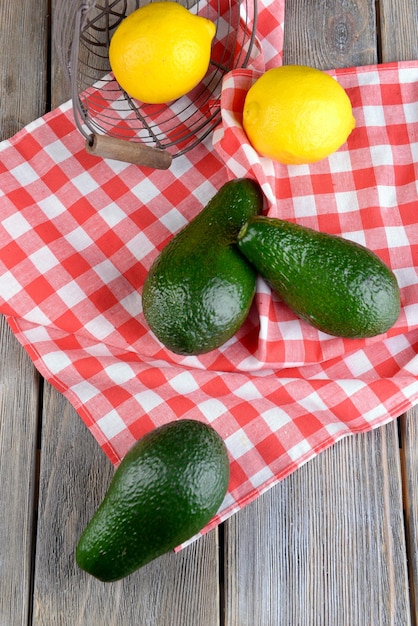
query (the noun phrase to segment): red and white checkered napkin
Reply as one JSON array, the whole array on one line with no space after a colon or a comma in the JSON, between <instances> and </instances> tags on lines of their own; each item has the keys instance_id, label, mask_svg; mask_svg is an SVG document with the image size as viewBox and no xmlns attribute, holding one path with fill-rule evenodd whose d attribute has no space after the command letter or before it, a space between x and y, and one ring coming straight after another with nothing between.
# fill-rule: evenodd
<instances>
[{"instance_id":1,"label":"red and white checkered napkin","mask_svg":"<svg viewBox=\"0 0 418 626\"><path fill-rule=\"evenodd\" d=\"M232 118L216 135L216 152L209 141L175 160L169 171L148 171L119 162L100 159L85 152L83 137L76 131L69 102L0 144L0 309L41 373L70 400L110 460L116 465L136 439L156 426L181 417L207 421L221 434L228 448L231 462L230 488L220 511L205 530L213 527L341 437L381 425L410 407L418 399L418 285L418 234L416 153L418 149L418 62L337 72L352 99L358 125L348 144L328 160L311 167L279 168L255 158L235 124L235 103L242 100L242 80L253 79L247 72L230 75L224 86L225 115ZM228 178L249 174L260 179L269 202L269 211L329 232L341 233L368 245L393 267L401 284L403 308L398 324L385 336L366 341L346 341L321 334L293 316L259 279L255 303L245 324L225 346L200 357L182 357L169 353L149 331L142 314L141 289L151 263L170 238L200 210ZM281 38L279 13L284 3L276 0L259 17L266 65L280 62L280 54L273 55L269 27ZM232 102L227 99L236 78L239 84Z\"/></svg>"},{"instance_id":2,"label":"red and white checkered napkin","mask_svg":"<svg viewBox=\"0 0 418 626\"><path fill-rule=\"evenodd\" d=\"M41 374L69 399L111 461L116 465L136 439L156 426L183 417L210 421L226 440L233 460L244 433L236 420L247 404L245 385L252 377L235 373L235 364L251 354L245 341L254 321L241 334L230 346L203 359L182 359L168 353L151 334L142 315L141 290L147 272L153 260L169 239L199 211L228 179L227 167L213 149L211 138L183 156L175 158L169 171L153 171L115 161L100 159L85 152L83 138L76 128L70 102L30 124L14 137L0 144L0 309ZM281 64L285 0L261 0L257 12L257 38L251 52L251 67L260 69ZM241 506L242 494L246 500L250 485L237 464L232 474L231 489L220 514L211 526ZM230 19L231 2L214 0L213 5L220 13L219 30L230 34L224 45L237 45L222 21ZM237 3L248 15L241 15L243 24L253 24L252 2ZM94 87L88 90L98 102L101 92ZM121 113L120 125L127 126L126 113ZM244 441L242 453L246 453L248 442ZM217 53L222 58L219 41Z\"/></svg>"}]
</instances>

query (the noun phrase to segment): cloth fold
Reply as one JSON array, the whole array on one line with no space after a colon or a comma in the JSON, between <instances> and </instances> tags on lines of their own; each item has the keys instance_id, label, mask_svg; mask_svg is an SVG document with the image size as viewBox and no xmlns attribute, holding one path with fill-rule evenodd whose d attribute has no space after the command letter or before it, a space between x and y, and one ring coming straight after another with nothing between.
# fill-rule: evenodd
<instances>
[{"instance_id":1,"label":"cloth fold","mask_svg":"<svg viewBox=\"0 0 418 626\"><path fill-rule=\"evenodd\" d=\"M231 460L231 480L225 501L204 532L215 526L343 436L381 426L412 406L418 400L418 278L417 177L418 123L418 62L412 62L335 71L352 99L358 126L347 146L314 167L283 168L257 158L240 132L237 90L244 90L260 67L230 73L225 80L222 94L223 124L210 139L174 161L169 171L153 171L87 154L68 102L0 144L0 310L41 374L68 398L112 463L117 464L137 438L158 425L184 416L209 422L225 440ZM198 357L183 357L169 353L150 332L142 315L141 288L150 264L169 239L196 214L229 178L246 175L259 180L267 197L267 212L354 239L374 249L394 269L402 289L402 313L396 326L386 335L371 340L347 341L319 333L287 311L260 278L251 314L237 334L220 349ZM275 0L260 7L257 25L265 67L281 62L284 2Z\"/></svg>"}]
</instances>

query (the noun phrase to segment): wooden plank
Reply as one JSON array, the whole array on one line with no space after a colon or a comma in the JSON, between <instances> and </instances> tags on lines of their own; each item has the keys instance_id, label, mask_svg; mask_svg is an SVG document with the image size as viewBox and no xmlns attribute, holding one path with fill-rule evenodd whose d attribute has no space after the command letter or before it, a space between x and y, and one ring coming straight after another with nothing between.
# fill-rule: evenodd
<instances>
[{"instance_id":1,"label":"wooden plank","mask_svg":"<svg viewBox=\"0 0 418 626\"><path fill-rule=\"evenodd\" d=\"M343 440L309 463L225 524L225 580L226 626L286 626L291 623L300 626L392 625L403 626L410 624L410 614L402 505L402 491L397 422L375 431ZM313 5L307 0L296 0L286 5L284 62L312 65L323 69L373 63L378 60L375 3L370 1L356 2L341 0L337 2L319 1Z\"/></svg>"},{"instance_id":2,"label":"wooden plank","mask_svg":"<svg viewBox=\"0 0 418 626\"><path fill-rule=\"evenodd\" d=\"M0 316L0 344L1 348L0 369L0 473L2 479L0 483L0 624L19 626L26 623L30 610L30 597L32 566L32 540L34 516L33 510L36 489L37 435L37 419L39 378L31 362L12 334L4 318Z\"/></svg>"},{"instance_id":3,"label":"wooden plank","mask_svg":"<svg viewBox=\"0 0 418 626\"><path fill-rule=\"evenodd\" d=\"M284 64L295 63L310 65L323 69L329 69L348 66L366 65L377 61L375 18L375 3L370 0L318 0L313 3L306 0L293 0L286 3L285 13L284 46Z\"/></svg>"},{"instance_id":4,"label":"wooden plank","mask_svg":"<svg viewBox=\"0 0 418 626\"><path fill-rule=\"evenodd\" d=\"M0 317L0 344L1 348L0 375L0 472L2 478L0 485L0 624L19 626L27 623L31 605L32 541L36 487L37 441L39 378L30 360L10 331L5 319ZM46 30L47 1L23 3L0 2L0 43L1 57L0 80L0 140L7 139L43 112L45 104Z\"/></svg>"},{"instance_id":5,"label":"wooden plank","mask_svg":"<svg viewBox=\"0 0 418 626\"><path fill-rule=\"evenodd\" d=\"M37 2L0 2L0 48L2 52L1 62L0 99L1 104L0 115L0 134L2 138L10 137L26 124L44 113L47 99L46 81L47 29L48 4L47 0L41 0Z\"/></svg>"},{"instance_id":6,"label":"wooden plank","mask_svg":"<svg viewBox=\"0 0 418 626\"><path fill-rule=\"evenodd\" d=\"M410 594L412 621L415 626L418 624L418 463L418 433L416 421L418 417L418 408L415 407L400 418L400 428L402 448L401 454L404 488L405 523L407 542L407 555L409 567L410 587ZM416 35L418 28L418 13L416 0L398 0L395 4L389 0L380 0L379 7L379 16L381 27L381 57L383 61L418 59L418 41Z\"/></svg>"},{"instance_id":7,"label":"wooden plank","mask_svg":"<svg viewBox=\"0 0 418 626\"><path fill-rule=\"evenodd\" d=\"M390 0L380 0L379 4L380 30L380 37L382 53L382 61L387 62L414 59L418 59L418 42L417 38L418 20L418 13L416 0L397 0L395 3Z\"/></svg>"},{"instance_id":8,"label":"wooden plank","mask_svg":"<svg viewBox=\"0 0 418 626\"><path fill-rule=\"evenodd\" d=\"M131 626L136 623L145 626L217 626L219 617L218 564L217 531L210 533L178 554L170 553L161 557L124 580L110 584L101 583L78 568L74 560L77 539L103 497L113 473L113 468L68 402L47 383L45 388L40 481L39 490L40 495L34 595L34 626L72 626L90 624L94 626L104 623L108 626Z\"/></svg>"},{"instance_id":9,"label":"wooden plank","mask_svg":"<svg viewBox=\"0 0 418 626\"><path fill-rule=\"evenodd\" d=\"M410 625L403 527L400 468L397 456L391 453L397 446L397 426L396 422L365 435L349 437L310 462L230 520L226 525L226 617L225 626L313 626L381 625L404 626Z\"/></svg>"},{"instance_id":10,"label":"wooden plank","mask_svg":"<svg viewBox=\"0 0 418 626\"><path fill-rule=\"evenodd\" d=\"M101 624L104 620L107 626L131 626L136 623L145 626L216 626L219 622L219 599L218 532L214 531L191 545L179 554L170 553L151 563L125 580L107 585L100 583L77 568L74 561L74 553L78 537L98 506L111 479L113 468L68 402L47 383L45 387L40 474L40 496L34 591L34 626ZM54 50L52 50L52 86L51 101L55 106L69 97L67 85L62 80L62 73L56 62Z\"/></svg>"}]
</instances>

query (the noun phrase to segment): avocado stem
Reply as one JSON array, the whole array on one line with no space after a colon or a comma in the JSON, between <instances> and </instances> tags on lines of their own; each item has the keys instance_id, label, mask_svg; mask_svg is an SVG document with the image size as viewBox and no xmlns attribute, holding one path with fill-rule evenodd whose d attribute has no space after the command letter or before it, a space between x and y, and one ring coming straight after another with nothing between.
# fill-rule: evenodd
<instances>
[{"instance_id":1,"label":"avocado stem","mask_svg":"<svg viewBox=\"0 0 418 626\"><path fill-rule=\"evenodd\" d=\"M241 228L238 233L237 238L238 242L239 241L244 238L245 235L248 229L249 224L248 220Z\"/></svg>"}]
</instances>

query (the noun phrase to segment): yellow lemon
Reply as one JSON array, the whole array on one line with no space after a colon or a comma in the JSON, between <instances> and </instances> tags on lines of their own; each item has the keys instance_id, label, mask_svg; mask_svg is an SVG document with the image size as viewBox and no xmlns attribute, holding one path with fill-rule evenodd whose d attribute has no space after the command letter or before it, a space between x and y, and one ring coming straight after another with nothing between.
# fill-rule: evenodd
<instances>
[{"instance_id":1,"label":"yellow lemon","mask_svg":"<svg viewBox=\"0 0 418 626\"><path fill-rule=\"evenodd\" d=\"M109 46L109 61L115 77L122 88L131 96L146 103L162 103L169 102L189 92L202 80L206 73L210 62L211 46L216 30L215 24L207 19L193 14L180 4L168 1L150 3L139 8L127 16L116 29Z\"/></svg>"},{"instance_id":2,"label":"yellow lemon","mask_svg":"<svg viewBox=\"0 0 418 626\"><path fill-rule=\"evenodd\" d=\"M305 66L289 65L267 70L252 86L246 94L243 112L243 127L252 146L262 155L285 164L304 164L318 161L328 156L343 145L355 126L351 102L345 90L334 78L322 71Z\"/></svg>"}]
</instances>

